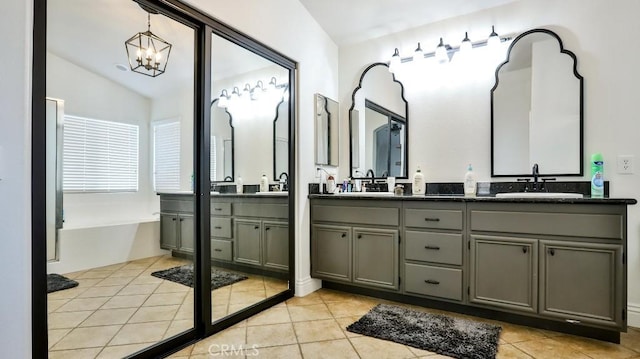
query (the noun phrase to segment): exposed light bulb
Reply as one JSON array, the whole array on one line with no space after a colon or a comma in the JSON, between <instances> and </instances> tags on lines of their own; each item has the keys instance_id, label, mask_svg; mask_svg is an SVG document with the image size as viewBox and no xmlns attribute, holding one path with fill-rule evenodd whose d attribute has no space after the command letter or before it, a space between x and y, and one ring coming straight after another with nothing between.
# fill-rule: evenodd
<instances>
[{"instance_id":1,"label":"exposed light bulb","mask_svg":"<svg viewBox=\"0 0 640 359\"><path fill-rule=\"evenodd\" d=\"M418 46L414 52L413 59L413 60L417 65L417 63L421 63L425 60L424 55L424 51L421 49L420 42L418 42Z\"/></svg>"},{"instance_id":2,"label":"exposed light bulb","mask_svg":"<svg viewBox=\"0 0 640 359\"><path fill-rule=\"evenodd\" d=\"M460 47L460 53L465 55L469 53L472 49L472 44L468 36L467 32L465 32L465 37L462 41Z\"/></svg>"},{"instance_id":3,"label":"exposed light bulb","mask_svg":"<svg viewBox=\"0 0 640 359\"><path fill-rule=\"evenodd\" d=\"M398 69L401 63L401 59L400 56L399 51L396 47L393 55L392 55L389 66L389 71L393 73L394 72Z\"/></svg>"},{"instance_id":4,"label":"exposed light bulb","mask_svg":"<svg viewBox=\"0 0 640 359\"><path fill-rule=\"evenodd\" d=\"M487 41L487 45L490 47L494 48L498 46L499 45L501 41L498 35L495 31L494 26L492 26L492 31Z\"/></svg>"},{"instance_id":5,"label":"exposed light bulb","mask_svg":"<svg viewBox=\"0 0 640 359\"><path fill-rule=\"evenodd\" d=\"M440 38L440 41L437 47L436 46L435 55L436 61L439 63L444 63L448 61L448 59L447 50L443 42L443 38Z\"/></svg>"}]
</instances>

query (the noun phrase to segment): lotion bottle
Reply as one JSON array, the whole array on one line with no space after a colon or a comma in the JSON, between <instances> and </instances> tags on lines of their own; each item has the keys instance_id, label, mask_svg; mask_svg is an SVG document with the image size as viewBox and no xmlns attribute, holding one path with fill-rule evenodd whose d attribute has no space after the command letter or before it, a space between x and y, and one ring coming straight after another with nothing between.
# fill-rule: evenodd
<instances>
[{"instance_id":1,"label":"lotion bottle","mask_svg":"<svg viewBox=\"0 0 640 359\"><path fill-rule=\"evenodd\" d=\"M476 193L476 183L475 176L473 172L472 166L473 165L469 164L464 179L464 192L465 196L471 197L475 197Z\"/></svg>"},{"instance_id":2,"label":"lotion bottle","mask_svg":"<svg viewBox=\"0 0 640 359\"><path fill-rule=\"evenodd\" d=\"M413 195L424 195L425 191L425 185L424 176L421 172L421 170L419 166L418 166L416 171L413 177L412 187L412 191Z\"/></svg>"},{"instance_id":3,"label":"lotion bottle","mask_svg":"<svg viewBox=\"0 0 640 359\"><path fill-rule=\"evenodd\" d=\"M591 198L604 198L604 177L603 168L604 164L603 157L601 153L596 153L591 156Z\"/></svg>"},{"instance_id":4,"label":"lotion bottle","mask_svg":"<svg viewBox=\"0 0 640 359\"><path fill-rule=\"evenodd\" d=\"M259 185L260 192L269 192L269 181L265 174L263 174L260 180L260 187Z\"/></svg>"},{"instance_id":5,"label":"lotion bottle","mask_svg":"<svg viewBox=\"0 0 640 359\"><path fill-rule=\"evenodd\" d=\"M236 181L236 193L241 194L243 193L243 181L241 177L238 177Z\"/></svg>"}]
</instances>

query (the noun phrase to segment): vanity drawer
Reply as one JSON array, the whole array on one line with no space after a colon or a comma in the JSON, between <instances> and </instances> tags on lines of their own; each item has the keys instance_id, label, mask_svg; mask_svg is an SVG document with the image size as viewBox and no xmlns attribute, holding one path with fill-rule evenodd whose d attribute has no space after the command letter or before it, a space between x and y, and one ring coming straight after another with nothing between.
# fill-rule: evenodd
<instances>
[{"instance_id":1,"label":"vanity drawer","mask_svg":"<svg viewBox=\"0 0 640 359\"><path fill-rule=\"evenodd\" d=\"M353 224L366 224L392 226L399 226L399 208L368 207L334 206L315 205L313 208L313 221L338 222Z\"/></svg>"},{"instance_id":2,"label":"vanity drawer","mask_svg":"<svg viewBox=\"0 0 640 359\"><path fill-rule=\"evenodd\" d=\"M211 215L218 215L227 216L231 215L232 204L230 203L214 203L212 200L210 210L211 211Z\"/></svg>"},{"instance_id":3,"label":"vanity drawer","mask_svg":"<svg viewBox=\"0 0 640 359\"><path fill-rule=\"evenodd\" d=\"M411 264L405 264L405 291L409 293L414 293L424 295L444 298L461 301L462 299L462 270L458 269L445 268L430 266Z\"/></svg>"},{"instance_id":4,"label":"vanity drawer","mask_svg":"<svg viewBox=\"0 0 640 359\"><path fill-rule=\"evenodd\" d=\"M183 212L194 213L194 202L189 200L161 200L160 207L162 212Z\"/></svg>"},{"instance_id":5,"label":"vanity drawer","mask_svg":"<svg viewBox=\"0 0 640 359\"><path fill-rule=\"evenodd\" d=\"M440 229L448 229L461 230L462 228L463 219L462 210L450 210L428 209L405 209L405 226L410 227Z\"/></svg>"},{"instance_id":6,"label":"vanity drawer","mask_svg":"<svg viewBox=\"0 0 640 359\"><path fill-rule=\"evenodd\" d=\"M405 249L405 259L410 260L431 262L456 265L462 265L462 245L463 241L462 234L438 233L431 232L405 231L406 240Z\"/></svg>"},{"instance_id":7,"label":"vanity drawer","mask_svg":"<svg viewBox=\"0 0 640 359\"><path fill-rule=\"evenodd\" d=\"M289 204L265 203L243 202L241 203L235 203L234 208L234 215L244 217L276 218L279 219L288 219Z\"/></svg>"},{"instance_id":8,"label":"vanity drawer","mask_svg":"<svg viewBox=\"0 0 640 359\"><path fill-rule=\"evenodd\" d=\"M583 237L623 239L623 216L618 214L559 213L539 212L521 212L499 211L472 210L470 217L471 231L483 231L553 235Z\"/></svg>"},{"instance_id":9,"label":"vanity drawer","mask_svg":"<svg viewBox=\"0 0 640 359\"><path fill-rule=\"evenodd\" d=\"M213 237L228 238L232 238L232 231L231 218L217 217L211 217L210 228L210 235Z\"/></svg>"},{"instance_id":10,"label":"vanity drawer","mask_svg":"<svg viewBox=\"0 0 640 359\"><path fill-rule=\"evenodd\" d=\"M228 261L232 261L232 242L227 240L223 240L211 239L211 258L215 259L219 259Z\"/></svg>"}]
</instances>

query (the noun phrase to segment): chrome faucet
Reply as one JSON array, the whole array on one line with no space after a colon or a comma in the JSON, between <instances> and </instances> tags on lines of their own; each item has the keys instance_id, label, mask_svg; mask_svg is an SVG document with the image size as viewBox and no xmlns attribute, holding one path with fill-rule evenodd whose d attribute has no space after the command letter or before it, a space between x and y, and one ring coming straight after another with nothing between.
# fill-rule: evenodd
<instances>
[{"instance_id":1,"label":"chrome faucet","mask_svg":"<svg viewBox=\"0 0 640 359\"><path fill-rule=\"evenodd\" d=\"M369 177L367 176L371 175L371 179L372 183L374 182L375 178L375 174L373 170L371 169L369 169L366 173L365 177Z\"/></svg>"},{"instance_id":2,"label":"chrome faucet","mask_svg":"<svg viewBox=\"0 0 640 359\"><path fill-rule=\"evenodd\" d=\"M539 167L537 163L535 164L534 164L532 168L533 182L533 191L537 191L538 189L539 170Z\"/></svg>"},{"instance_id":3,"label":"chrome faucet","mask_svg":"<svg viewBox=\"0 0 640 359\"><path fill-rule=\"evenodd\" d=\"M286 172L282 172L279 176L280 191L288 191L288 175ZM284 175L284 180L283 178Z\"/></svg>"}]
</instances>

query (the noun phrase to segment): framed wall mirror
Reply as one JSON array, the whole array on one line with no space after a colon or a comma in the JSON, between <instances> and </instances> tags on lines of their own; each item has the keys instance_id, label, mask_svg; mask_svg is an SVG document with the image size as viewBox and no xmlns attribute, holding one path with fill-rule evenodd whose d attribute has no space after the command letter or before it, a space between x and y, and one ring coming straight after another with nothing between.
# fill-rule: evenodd
<instances>
[{"instance_id":1,"label":"framed wall mirror","mask_svg":"<svg viewBox=\"0 0 640 359\"><path fill-rule=\"evenodd\" d=\"M517 36L509 47L507 58L496 70L496 82L491 92L491 130L492 176L532 176L531 168L538 163L540 175L567 176L583 176L583 78L577 71L577 58L571 51L564 49L560 37L555 33L546 29L534 29Z\"/></svg>"},{"instance_id":2,"label":"framed wall mirror","mask_svg":"<svg viewBox=\"0 0 640 359\"><path fill-rule=\"evenodd\" d=\"M211 136L210 149L211 153L210 170L211 182L234 182L234 165L233 161L234 155L234 136L233 119L226 107L220 105L220 98L214 98L211 103Z\"/></svg>"},{"instance_id":3,"label":"framed wall mirror","mask_svg":"<svg viewBox=\"0 0 640 359\"><path fill-rule=\"evenodd\" d=\"M315 163L319 165L339 166L339 106L338 102L320 94L315 94L314 98L315 102L315 125L316 129L315 144Z\"/></svg>"},{"instance_id":4,"label":"framed wall mirror","mask_svg":"<svg viewBox=\"0 0 640 359\"><path fill-rule=\"evenodd\" d=\"M289 128L288 95L285 95L289 92L285 89L282 99L278 104L276 110L276 115L273 122L273 151L274 155L273 160L273 172L274 180L279 182L288 180L288 152L289 138L288 134Z\"/></svg>"},{"instance_id":5,"label":"framed wall mirror","mask_svg":"<svg viewBox=\"0 0 640 359\"><path fill-rule=\"evenodd\" d=\"M349 112L350 120L350 159L351 177L356 178L368 177L383 178L390 176L398 178L407 178L408 138L408 103L404 97L404 87L402 83L396 80L393 74L389 72L387 63L374 63L366 68L361 75L358 85L352 95L352 104Z\"/></svg>"}]
</instances>

